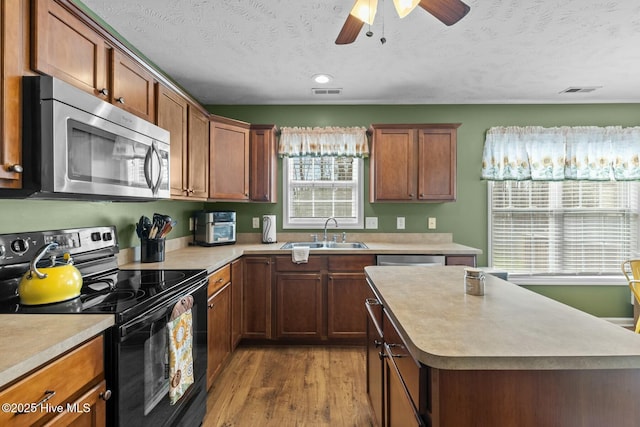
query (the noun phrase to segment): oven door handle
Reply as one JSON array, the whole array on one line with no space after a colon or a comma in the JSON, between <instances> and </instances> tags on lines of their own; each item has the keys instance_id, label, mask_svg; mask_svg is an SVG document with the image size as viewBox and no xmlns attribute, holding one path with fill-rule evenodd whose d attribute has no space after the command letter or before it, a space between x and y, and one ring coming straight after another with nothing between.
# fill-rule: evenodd
<instances>
[{"instance_id":1,"label":"oven door handle","mask_svg":"<svg viewBox=\"0 0 640 427\"><path fill-rule=\"evenodd\" d=\"M207 286L207 281L205 280L199 282L195 285L186 289L177 296L167 301L161 302L159 307L143 314L133 319L120 327L120 336L123 341L129 334L145 327L151 323L153 323L169 314L176 303L187 295L193 294L205 286Z\"/></svg>"}]
</instances>

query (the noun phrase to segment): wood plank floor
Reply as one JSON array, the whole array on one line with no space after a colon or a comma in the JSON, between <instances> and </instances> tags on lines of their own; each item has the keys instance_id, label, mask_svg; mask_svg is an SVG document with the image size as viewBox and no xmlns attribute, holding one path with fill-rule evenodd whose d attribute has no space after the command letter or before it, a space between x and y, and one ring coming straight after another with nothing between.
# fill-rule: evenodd
<instances>
[{"instance_id":1,"label":"wood plank floor","mask_svg":"<svg viewBox=\"0 0 640 427\"><path fill-rule=\"evenodd\" d=\"M270 427L307 426L356 427L375 426L366 393L365 347L279 346L240 346L234 353L231 359L209 391L207 402L207 413L203 423L204 427Z\"/></svg>"}]
</instances>

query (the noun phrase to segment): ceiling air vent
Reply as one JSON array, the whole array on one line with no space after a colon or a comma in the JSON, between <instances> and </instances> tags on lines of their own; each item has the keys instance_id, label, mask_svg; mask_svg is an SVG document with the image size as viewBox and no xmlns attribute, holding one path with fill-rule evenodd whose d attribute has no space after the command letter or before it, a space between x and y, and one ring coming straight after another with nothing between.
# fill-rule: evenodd
<instances>
[{"instance_id":1,"label":"ceiling air vent","mask_svg":"<svg viewBox=\"0 0 640 427\"><path fill-rule=\"evenodd\" d=\"M312 93L315 95L340 95L343 89L339 88L312 88Z\"/></svg>"},{"instance_id":2,"label":"ceiling air vent","mask_svg":"<svg viewBox=\"0 0 640 427\"><path fill-rule=\"evenodd\" d=\"M597 89L602 88L602 86L586 86L582 87L569 87L565 89L558 93L586 93L595 91Z\"/></svg>"}]
</instances>

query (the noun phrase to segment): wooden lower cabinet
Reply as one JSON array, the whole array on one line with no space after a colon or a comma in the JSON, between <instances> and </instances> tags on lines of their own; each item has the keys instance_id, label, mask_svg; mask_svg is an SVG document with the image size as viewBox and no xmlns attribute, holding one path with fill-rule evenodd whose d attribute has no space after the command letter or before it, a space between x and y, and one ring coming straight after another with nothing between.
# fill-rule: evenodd
<instances>
[{"instance_id":1,"label":"wooden lower cabinet","mask_svg":"<svg viewBox=\"0 0 640 427\"><path fill-rule=\"evenodd\" d=\"M367 328L366 379L366 388L370 403L378 426L383 427L385 418L384 383L384 370L386 365L384 361L383 347L382 314L382 306L377 299L371 298L366 301L367 319Z\"/></svg>"},{"instance_id":2,"label":"wooden lower cabinet","mask_svg":"<svg viewBox=\"0 0 640 427\"><path fill-rule=\"evenodd\" d=\"M111 395L111 391L107 390L104 375L104 342L102 334L74 349L23 378L0 392L0 402L22 404L41 403L28 412L16 415L14 411L0 411L0 426L10 426L44 425L51 426L106 426L106 401ZM42 409L64 407L62 412Z\"/></svg>"},{"instance_id":3,"label":"wooden lower cabinet","mask_svg":"<svg viewBox=\"0 0 640 427\"><path fill-rule=\"evenodd\" d=\"M276 277L276 292L276 339L297 338L303 338L320 339L323 335L323 314L324 310L323 297L322 275L318 273L279 273Z\"/></svg>"},{"instance_id":4,"label":"wooden lower cabinet","mask_svg":"<svg viewBox=\"0 0 640 427\"><path fill-rule=\"evenodd\" d=\"M232 293L231 274L231 266L227 265L213 273L209 279L207 308L208 312L207 319L207 347L208 351L207 368L207 389L211 387L215 378L220 372L227 358L231 352Z\"/></svg>"},{"instance_id":5,"label":"wooden lower cabinet","mask_svg":"<svg viewBox=\"0 0 640 427\"><path fill-rule=\"evenodd\" d=\"M271 339L271 268L272 262L270 256L245 256L244 259L243 301L242 306L243 317L242 322L242 331L243 338L252 339Z\"/></svg>"},{"instance_id":6,"label":"wooden lower cabinet","mask_svg":"<svg viewBox=\"0 0 640 427\"><path fill-rule=\"evenodd\" d=\"M243 266L244 266L242 259L237 259L231 263L231 345L232 351L237 347L242 337L243 300L243 287L244 279L243 274L244 270Z\"/></svg>"}]
</instances>

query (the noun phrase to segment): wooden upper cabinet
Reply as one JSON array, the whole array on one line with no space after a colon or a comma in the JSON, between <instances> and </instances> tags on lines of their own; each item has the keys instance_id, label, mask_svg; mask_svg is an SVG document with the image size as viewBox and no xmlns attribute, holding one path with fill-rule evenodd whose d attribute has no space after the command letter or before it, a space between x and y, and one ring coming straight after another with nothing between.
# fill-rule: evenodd
<instances>
[{"instance_id":1,"label":"wooden upper cabinet","mask_svg":"<svg viewBox=\"0 0 640 427\"><path fill-rule=\"evenodd\" d=\"M250 200L258 202L269 202L273 203L277 202L277 156L276 137L277 129L275 125L251 125L250 132Z\"/></svg>"},{"instance_id":2,"label":"wooden upper cabinet","mask_svg":"<svg viewBox=\"0 0 640 427\"><path fill-rule=\"evenodd\" d=\"M112 49L112 54L113 57L111 62L112 66L112 103L129 112L149 121L154 122L155 117L154 96L154 78L152 74L138 62L116 49Z\"/></svg>"},{"instance_id":3,"label":"wooden upper cabinet","mask_svg":"<svg viewBox=\"0 0 640 427\"><path fill-rule=\"evenodd\" d=\"M209 198L223 200L249 200L249 124L218 116L211 116L210 127L210 163Z\"/></svg>"},{"instance_id":4,"label":"wooden upper cabinet","mask_svg":"<svg viewBox=\"0 0 640 427\"><path fill-rule=\"evenodd\" d=\"M186 100L178 94L162 85L158 85L157 102L157 125L162 128L170 132L170 187L172 196L188 196L187 179L188 166L187 163L187 150L188 104Z\"/></svg>"},{"instance_id":5,"label":"wooden upper cabinet","mask_svg":"<svg viewBox=\"0 0 640 427\"><path fill-rule=\"evenodd\" d=\"M32 3L34 8L32 15L33 22L32 43L32 68L36 71L54 76L87 92L109 101L107 53L109 49L104 39L77 17L55 1L49 0L36 0Z\"/></svg>"},{"instance_id":6,"label":"wooden upper cabinet","mask_svg":"<svg viewBox=\"0 0 640 427\"><path fill-rule=\"evenodd\" d=\"M370 202L407 202L436 201L456 201L456 159L457 129L461 124L390 124L388 125L372 125L372 138L370 162Z\"/></svg>"},{"instance_id":7,"label":"wooden upper cabinet","mask_svg":"<svg viewBox=\"0 0 640 427\"><path fill-rule=\"evenodd\" d=\"M207 199L209 194L209 120L208 115L203 112L198 108L190 103L188 118L188 160L187 164L188 168L188 178L187 182L188 194L190 198Z\"/></svg>"},{"instance_id":8,"label":"wooden upper cabinet","mask_svg":"<svg viewBox=\"0 0 640 427\"><path fill-rule=\"evenodd\" d=\"M23 3L15 1L3 1L0 7L0 188L10 188L14 189L22 187L21 112L21 82L22 68L20 64L23 44L22 36L23 21Z\"/></svg>"}]
</instances>

